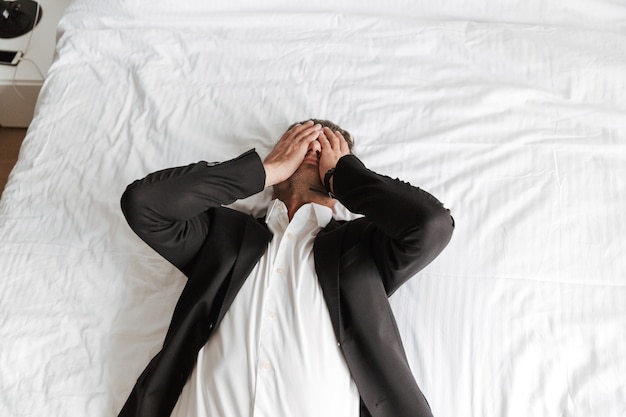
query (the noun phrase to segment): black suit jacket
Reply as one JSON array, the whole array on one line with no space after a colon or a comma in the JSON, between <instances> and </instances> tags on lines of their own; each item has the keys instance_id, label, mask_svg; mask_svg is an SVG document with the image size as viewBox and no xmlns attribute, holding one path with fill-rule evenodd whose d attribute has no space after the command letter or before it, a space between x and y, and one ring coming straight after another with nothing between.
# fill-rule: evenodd
<instances>
[{"instance_id":1,"label":"black suit jacket","mask_svg":"<svg viewBox=\"0 0 626 417\"><path fill-rule=\"evenodd\" d=\"M317 235L314 245L315 267L337 339L361 397L361 416L386 417L431 417L430 409L411 372L388 300L396 289L434 259L448 243L454 226L453 219L439 201L423 190L368 170L355 156L349 155L339 159L334 176L334 190L337 197L351 212L365 214L363 218L347 222L333 221ZM197 355L221 321L243 283L266 249L271 236L264 221L221 206L263 191L265 174L259 155L252 150L232 160L214 166L203 162L153 173L129 185L122 198L122 209L132 229L149 245L189 277L176 306L162 349L151 361L138 380L119 416L169 416L195 364Z\"/></svg>"}]
</instances>

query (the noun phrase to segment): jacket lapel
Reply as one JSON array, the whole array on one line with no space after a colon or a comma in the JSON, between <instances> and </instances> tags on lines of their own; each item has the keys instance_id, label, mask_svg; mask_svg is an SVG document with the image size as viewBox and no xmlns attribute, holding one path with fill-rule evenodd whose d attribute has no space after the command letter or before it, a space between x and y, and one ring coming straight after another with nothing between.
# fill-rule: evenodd
<instances>
[{"instance_id":1,"label":"jacket lapel","mask_svg":"<svg viewBox=\"0 0 626 417\"><path fill-rule=\"evenodd\" d=\"M338 341L342 341L342 331L340 307L339 282L339 267L341 240L339 224L333 219L326 228L321 231L316 238L314 244L314 257L315 267L318 278L328 309L335 334Z\"/></svg>"},{"instance_id":2,"label":"jacket lapel","mask_svg":"<svg viewBox=\"0 0 626 417\"><path fill-rule=\"evenodd\" d=\"M233 267L232 272L220 311L217 318L217 323L219 323L229 308L242 285L265 251L272 236L265 224L251 218L245 224L237 257L237 261Z\"/></svg>"}]
</instances>

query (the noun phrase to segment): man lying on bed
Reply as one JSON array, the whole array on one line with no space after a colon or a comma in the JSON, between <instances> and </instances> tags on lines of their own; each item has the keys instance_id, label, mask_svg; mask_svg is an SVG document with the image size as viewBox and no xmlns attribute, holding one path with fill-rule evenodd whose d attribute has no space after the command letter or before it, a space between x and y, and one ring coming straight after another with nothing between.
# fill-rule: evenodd
<instances>
[{"instance_id":1,"label":"man lying on bed","mask_svg":"<svg viewBox=\"0 0 626 417\"><path fill-rule=\"evenodd\" d=\"M119 416L201 416L342 417L373 416L404 417L431 416L431 411L410 370L387 297L430 262L448 245L454 226L448 210L432 195L407 183L371 172L351 152L351 135L330 122L314 120L290 127L263 162L253 149L223 164L198 163L156 172L130 185L122 197L122 209L132 229L149 245L189 277L179 299L162 348L140 376ZM274 186L274 198L261 220L221 206L260 192L267 186ZM337 200L362 218L348 222L331 219L331 208Z\"/></svg>"}]
</instances>

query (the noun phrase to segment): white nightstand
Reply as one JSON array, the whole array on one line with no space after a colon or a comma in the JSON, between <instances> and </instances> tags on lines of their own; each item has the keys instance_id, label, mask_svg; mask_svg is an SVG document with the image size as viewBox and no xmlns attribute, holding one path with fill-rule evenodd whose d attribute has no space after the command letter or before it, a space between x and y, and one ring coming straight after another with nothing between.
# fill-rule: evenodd
<instances>
[{"instance_id":1,"label":"white nightstand","mask_svg":"<svg viewBox=\"0 0 626 417\"><path fill-rule=\"evenodd\" d=\"M27 127L31 122L37 98L43 82L42 75L46 75L53 59L56 40L56 32L58 23L63 13L72 0L35 0L42 6L42 18L32 33L32 39L28 47L30 33L11 39L0 39L0 50L25 51L24 58L34 62L22 60L17 66L0 65L0 126L7 127ZM39 72L33 63L39 68Z\"/></svg>"}]
</instances>

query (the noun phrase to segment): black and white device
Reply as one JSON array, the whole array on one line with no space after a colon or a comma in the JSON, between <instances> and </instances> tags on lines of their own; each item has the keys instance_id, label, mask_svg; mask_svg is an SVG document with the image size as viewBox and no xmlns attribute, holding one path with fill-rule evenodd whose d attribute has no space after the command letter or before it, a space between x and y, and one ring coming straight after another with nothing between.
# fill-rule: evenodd
<instances>
[{"instance_id":1,"label":"black and white device","mask_svg":"<svg viewBox=\"0 0 626 417\"><path fill-rule=\"evenodd\" d=\"M12 51L0 50L0 64L5 65L10 65L14 66L18 64L23 55L24 54L20 51Z\"/></svg>"},{"instance_id":2,"label":"black and white device","mask_svg":"<svg viewBox=\"0 0 626 417\"><path fill-rule=\"evenodd\" d=\"M0 38L13 38L21 36L33 30L42 18L42 10L40 5L34 0L0 0Z\"/></svg>"}]
</instances>

